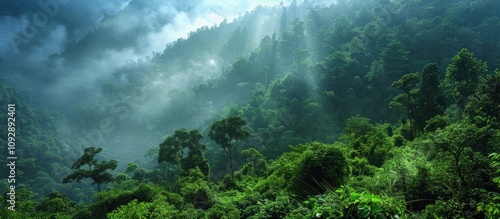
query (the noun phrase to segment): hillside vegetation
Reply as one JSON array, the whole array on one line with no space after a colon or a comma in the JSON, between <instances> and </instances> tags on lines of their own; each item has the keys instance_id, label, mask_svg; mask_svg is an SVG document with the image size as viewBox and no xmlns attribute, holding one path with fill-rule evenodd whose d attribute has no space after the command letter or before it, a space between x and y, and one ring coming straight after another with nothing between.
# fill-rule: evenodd
<instances>
[{"instance_id":1,"label":"hillside vegetation","mask_svg":"<svg viewBox=\"0 0 500 219\"><path fill-rule=\"evenodd\" d=\"M166 46L164 51L138 61L131 61L94 85L95 93L83 95L68 105L42 104L50 98L34 100L35 92L18 87L15 80L3 79L0 83L0 104L16 103L18 156L15 212L8 210L4 200L0 218L290 218L500 218L500 19L497 14L500 2L495 0L398 0L354 1L340 0L331 5L318 5L308 1L287 6L259 7L237 19L212 27L204 27ZM51 58L78 66L84 55L101 46L111 33L102 26ZM1 150L0 163L7 163L7 150ZM167 80L184 86L164 88ZM8 181L1 180L2 191L8 191ZM1 123L7 122L7 113L1 113ZM6 145L6 135L1 134L0 144ZM1 170L7 174L7 167L3 164ZM46 75L36 80L47 80Z\"/></svg>"}]
</instances>

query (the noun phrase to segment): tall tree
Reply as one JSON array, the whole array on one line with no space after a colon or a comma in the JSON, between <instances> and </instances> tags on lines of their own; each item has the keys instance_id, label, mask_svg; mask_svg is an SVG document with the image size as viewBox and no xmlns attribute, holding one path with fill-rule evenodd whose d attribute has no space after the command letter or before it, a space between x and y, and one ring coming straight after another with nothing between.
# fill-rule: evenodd
<instances>
[{"instance_id":1,"label":"tall tree","mask_svg":"<svg viewBox=\"0 0 500 219\"><path fill-rule=\"evenodd\" d=\"M400 79L392 83L392 86L397 88L403 91L404 93L396 96L390 103L390 108L398 108L405 114L407 119L408 119L409 125L410 134L409 138L412 139L414 134L413 125L414 118L415 112L415 97L414 97L416 93L415 86L418 81L419 77L418 73L405 74L401 79Z\"/></svg>"},{"instance_id":2,"label":"tall tree","mask_svg":"<svg viewBox=\"0 0 500 219\"><path fill-rule=\"evenodd\" d=\"M326 108L326 112L337 112L338 118L339 121L343 121L345 113L351 102L349 101L348 94L351 87L354 76L348 73L348 69L352 61L346 52L337 51L332 54L324 58L321 62L317 63L314 67L318 77L319 86L318 89L321 93L321 96L325 99L323 104Z\"/></svg>"},{"instance_id":3,"label":"tall tree","mask_svg":"<svg viewBox=\"0 0 500 219\"><path fill-rule=\"evenodd\" d=\"M165 162L168 164L167 169L167 177L171 176L170 175L170 166L173 165L178 165L180 162L181 157L182 159L182 146L181 142L183 142L178 137L182 135L185 136L184 132L188 132L185 130L180 129L175 131L174 135L170 136L167 137L159 146L157 159L159 164L163 162Z\"/></svg>"},{"instance_id":4,"label":"tall tree","mask_svg":"<svg viewBox=\"0 0 500 219\"><path fill-rule=\"evenodd\" d=\"M229 158L231 173L232 174L234 173L234 169L232 161L232 151L236 149L238 144L240 140L244 140L249 139L250 133L242 128L247 124L245 120L239 117L233 117L214 122L210 129L209 133L209 137L218 144L219 144Z\"/></svg>"},{"instance_id":5,"label":"tall tree","mask_svg":"<svg viewBox=\"0 0 500 219\"><path fill-rule=\"evenodd\" d=\"M467 150L471 150L471 147L480 144L484 144L478 138L479 128L475 125L462 122L460 123L454 123L441 130L441 129L434 132L433 140L436 147L443 152L450 155L453 159L452 162L455 170L463 188L465 188L467 181L472 180L467 178L464 172L464 158Z\"/></svg>"},{"instance_id":6,"label":"tall tree","mask_svg":"<svg viewBox=\"0 0 500 219\"><path fill-rule=\"evenodd\" d=\"M202 152L205 148L205 146L199 142L203 137L198 130L193 130L189 131L185 128L176 130L174 134L166 138L159 146L158 159L158 163L166 162L170 165L176 165L180 166L183 170L187 171L191 168L198 166L206 176L208 173L208 165L203 162L207 160L203 158ZM189 149L188 154L185 158L183 155L185 149Z\"/></svg>"},{"instance_id":7,"label":"tall tree","mask_svg":"<svg viewBox=\"0 0 500 219\"><path fill-rule=\"evenodd\" d=\"M420 75L420 80L418 88L417 100L415 118L415 125L419 130L423 130L426 121L434 117L443 113L445 108L445 102L441 92L439 88L439 82L438 78L439 74L439 68L437 64L433 63L425 66L422 71Z\"/></svg>"},{"instance_id":8,"label":"tall tree","mask_svg":"<svg viewBox=\"0 0 500 219\"><path fill-rule=\"evenodd\" d=\"M486 78L485 83L481 85L477 93L471 97L471 99L466 108L467 113L470 115L482 115L487 118L485 118L485 124L491 126L491 128L498 128L500 120L500 69L496 69L495 74Z\"/></svg>"},{"instance_id":9,"label":"tall tree","mask_svg":"<svg viewBox=\"0 0 500 219\"><path fill-rule=\"evenodd\" d=\"M380 54L381 60L382 65L387 78L389 81L393 81L398 78L408 70L409 62L409 56L408 58L409 51L406 50L406 46L400 41L396 39L392 39L387 45L387 46L383 48Z\"/></svg>"},{"instance_id":10,"label":"tall tree","mask_svg":"<svg viewBox=\"0 0 500 219\"><path fill-rule=\"evenodd\" d=\"M463 48L458 54L453 57L451 62L446 70L446 74L444 82L445 90L448 96L452 98L459 107L462 113L468 101L469 96L475 93L479 83L484 74L486 74L487 70L487 64L479 59L475 58L473 53L468 51L467 49Z\"/></svg>"},{"instance_id":11,"label":"tall tree","mask_svg":"<svg viewBox=\"0 0 500 219\"><path fill-rule=\"evenodd\" d=\"M181 167L186 173L193 168L198 167L205 176L208 176L209 172L209 167L207 159L204 156L202 151L207 147L199 142L203 137L198 130L193 130L189 132L189 143L186 147L189 149L187 157L181 159Z\"/></svg>"},{"instance_id":12,"label":"tall tree","mask_svg":"<svg viewBox=\"0 0 500 219\"><path fill-rule=\"evenodd\" d=\"M96 183L99 193L101 190L100 185L104 183L109 183L114 181L114 177L109 173L105 170L114 170L117 166L117 160L104 161L98 162L94 157L104 149L100 148L90 147L85 149L84 150L84 154L73 164L71 168L76 170L70 174L63 179L62 183L68 183L72 181L76 181L79 182L83 179L87 178L91 178L93 181L92 185ZM81 168L88 165L88 169L83 169Z\"/></svg>"}]
</instances>

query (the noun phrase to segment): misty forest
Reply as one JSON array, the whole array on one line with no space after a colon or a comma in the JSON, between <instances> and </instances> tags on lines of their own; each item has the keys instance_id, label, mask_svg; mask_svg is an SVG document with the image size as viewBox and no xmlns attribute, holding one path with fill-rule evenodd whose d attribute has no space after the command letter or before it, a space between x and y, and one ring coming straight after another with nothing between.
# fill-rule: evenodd
<instances>
[{"instance_id":1,"label":"misty forest","mask_svg":"<svg viewBox=\"0 0 500 219\"><path fill-rule=\"evenodd\" d=\"M223 218L227 219L246 218L500 218L500 0L397 0L209 1L115 0L109 1L9 0L0 2L0 145L0 191L2 195L0 218L113 218Z\"/></svg>"}]
</instances>

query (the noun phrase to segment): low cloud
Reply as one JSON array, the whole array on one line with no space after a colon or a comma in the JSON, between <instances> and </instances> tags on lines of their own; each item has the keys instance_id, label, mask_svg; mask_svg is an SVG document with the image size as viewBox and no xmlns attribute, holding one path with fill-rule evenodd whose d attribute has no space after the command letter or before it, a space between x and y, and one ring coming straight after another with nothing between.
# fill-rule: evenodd
<instances>
[{"instance_id":1,"label":"low cloud","mask_svg":"<svg viewBox=\"0 0 500 219\"><path fill-rule=\"evenodd\" d=\"M128 79L120 75L124 67L141 59L148 65L154 64L149 61L153 54L164 52L166 45L180 38L187 38L190 33L203 26L211 27L219 24L225 19L229 22L250 11L258 5L270 6L281 4L280 0L236 1L210 1L206 0L190 1L139 0L83 1L72 0L60 7L58 13L49 19L46 25L38 28L38 33L20 46L17 52L6 37L0 38L0 71L10 77L33 89L33 96L44 104L51 104L67 109L88 99L102 101L102 84L109 81L128 83ZM147 86L139 88L141 94L140 103L130 103L131 110L127 119L141 124L144 119L151 119L161 117L170 100L169 93L174 90L182 90L187 89L209 78L215 78L220 75L222 66L215 54L203 54L207 60L182 60L186 63L169 63L173 66L151 66L157 72L147 76ZM25 9L20 5L17 13L0 17L0 35L5 36L11 34L19 36L23 30L23 19L28 20L41 8L36 6L37 1L24 0L19 3L27 1L36 5ZM106 146L117 148L117 153L126 151L118 148L133 148L142 140L138 139L117 143L119 137L127 138L133 135L114 136L113 132L110 136L111 145ZM256 31L248 38L258 43L260 34ZM258 26L266 27L266 16L257 21ZM96 124L88 130L99 130L100 124ZM290 2L284 1L285 6Z\"/></svg>"}]
</instances>

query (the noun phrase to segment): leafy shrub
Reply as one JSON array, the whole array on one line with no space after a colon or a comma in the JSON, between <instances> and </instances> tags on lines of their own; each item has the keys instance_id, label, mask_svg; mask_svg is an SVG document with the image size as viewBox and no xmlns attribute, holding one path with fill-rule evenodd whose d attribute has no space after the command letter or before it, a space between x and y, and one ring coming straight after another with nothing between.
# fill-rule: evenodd
<instances>
[{"instance_id":1,"label":"leafy shrub","mask_svg":"<svg viewBox=\"0 0 500 219\"><path fill-rule=\"evenodd\" d=\"M355 156L363 157L367 159L371 165L379 167L382 165L387 154L392 149L392 143L387 133L388 124L378 125L380 124L375 125L370 123L369 119L363 117L359 116L354 116L346 120L346 126L343 133L340 137L341 140L347 143L349 147L355 150ZM404 136L404 132L400 134Z\"/></svg>"},{"instance_id":2,"label":"leafy shrub","mask_svg":"<svg viewBox=\"0 0 500 219\"><path fill-rule=\"evenodd\" d=\"M462 214L459 209L461 209L461 207L457 202L452 199L447 201L443 200L438 200L433 204L427 205L425 209L421 212L423 218L462 218Z\"/></svg>"},{"instance_id":3,"label":"leafy shrub","mask_svg":"<svg viewBox=\"0 0 500 219\"><path fill-rule=\"evenodd\" d=\"M219 187L222 190L228 190L237 189L238 187L237 183L236 182L236 178L231 176L232 175L226 174L220 182Z\"/></svg>"},{"instance_id":4,"label":"leafy shrub","mask_svg":"<svg viewBox=\"0 0 500 219\"><path fill-rule=\"evenodd\" d=\"M440 115L435 116L437 117L432 118L426 122L426 125L424 129L425 132L433 132L439 129L443 129L450 123L450 119L448 117Z\"/></svg>"},{"instance_id":5,"label":"leafy shrub","mask_svg":"<svg viewBox=\"0 0 500 219\"><path fill-rule=\"evenodd\" d=\"M138 202L136 198L126 205L122 205L117 209L108 214L107 215L109 219L128 218L136 218L140 219L144 218L148 218L150 215L149 209L151 204L146 202Z\"/></svg>"},{"instance_id":6,"label":"leafy shrub","mask_svg":"<svg viewBox=\"0 0 500 219\"><path fill-rule=\"evenodd\" d=\"M190 204L186 204L181 212L176 215L174 215L173 219L203 219L207 218L205 211L201 209L194 208L194 206Z\"/></svg>"},{"instance_id":7,"label":"leafy shrub","mask_svg":"<svg viewBox=\"0 0 500 219\"><path fill-rule=\"evenodd\" d=\"M117 209L106 215L110 219L120 219L125 218L138 219L155 218L162 219L173 218L173 216L178 214L178 211L174 207L163 201L156 200L152 203L148 202L138 202L136 198L126 205L122 205Z\"/></svg>"},{"instance_id":8,"label":"leafy shrub","mask_svg":"<svg viewBox=\"0 0 500 219\"><path fill-rule=\"evenodd\" d=\"M260 207L258 204L259 201L265 198L263 195L258 192L252 191L248 191L244 193L242 193L243 196L235 202L236 207L241 210L241 214L240 214L242 218L247 218L256 214L260 211ZM276 190L271 190L274 191Z\"/></svg>"},{"instance_id":9,"label":"leafy shrub","mask_svg":"<svg viewBox=\"0 0 500 219\"><path fill-rule=\"evenodd\" d=\"M279 196L274 200L271 200L265 199L257 204L260 206L260 211L255 215L250 217L248 217L252 219L279 218L286 218L284 217L290 213L290 212L298 207L298 204L292 199L288 196L283 195Z\"/></svg>"},{"instance_id":10,"label":"leafy shrub","mask_svg":"<svg viewBox=\"0 0 500 219\"><path fill-rule=\"evenodd\" d=\"M213 219L239 219L240 217L240 210L235 206L232 204L214 204L209 210L207 214L208 218Z\"/></svg>"},{"instance_id":11,"label":"leafy shrub","mask_svg":"<svg viewBox=\"0 0 500 219\"><path fill-rule=\"evenodd\" d=\"M500 194L496 193L490 194L491 198L487 201L485 201L481 203L477 206L477 210L480 212L484 212L487 219L488 218L500 218ZM496 153L493 153L488 156L492 159L492 160L490 164L491 167L495 169L495 173L498 175L500 172L500 154ZM500 187L500 177L496 176L498 177L493 178L492 181L497 184L498 187Z\"/></svg>"},{"instance_id":12,"label":"leafy shrub","mask_svg":"<svg viewBox=\"0 0 500 219\"><path fill-rule=\"evenodd\" d=\"M341 201L344 208L343 212L343 216L349 218L401 218L405 213L405 204L403 200L392 197L389 197L384 195L380 196L364 192L359 193L347 187L343 187L335 191Z\"/></svg>"},{"instance_id":13,"label":"leafy shrub","mask_svg":"<svg viewBox=\"0 0 500 219\"><path fill-rule=\"evenodd\" d=\"M337 188L343 184L346 176L348 167L347 162L342 152L338 149L332 146L315 142L308 145L309 149L302 154L300 162L297 167L296 175L292 180L290 188L292 192L300 197L305 197L312 194L320 194L326 191L325 185L332 188Z\"/></svg>"},{"instance_id":14,"label":"leafy shrub","mask_svg":"<svg viewBox=\"0 0 500 219\"><path fill-rule=\"evenodd\" d=\"M72 218L71 215L75 214L76 210L76 203L71 200L65 195L55 191L49 193L49 197L39 203L35 208L39 216L43 216L45 218Z\"/></svg>"},{"instance_id":15,"label":"leafy shrub","mask_svg":"<svg viewBox=\"0 0 500 219\"><path fill-rule=\"evenodd\" d=\"M343 210L341 200L335 195L331 193L326 193L328 194L311 197L308 200L304 201L304 205L309 209L311 209L308 215L303 215L307 218L341 218L343 215Z\"/></svg>"},{"instance_id":16,"label":"leafy shrub","mask_svg":"<svg viewBox=\"0 0 500 219\"><path fill-rule=\"evenodd\" d=\"M138 203L145 202L153 202L158 199L167 201L172 201L172 204L176 205L180 205L180 200L173 195L167 192L163 189L159 187L148 184L140 184L136 189L123 191L119 190L113 190L99 193L94 196L100 200L94 204L89 207L92 212L92 218L103 218L109 213L117 209L121 206L126 205L132 201L136 199Z\"/></svg>"},{"instance_id":17,"label":"leafy shrub","mask_svg":"<svg viewBox=\"0 0 500 219\"><path fill-rule=\"evenodd\" d=\"M253 163L248 163L244 165L241 169L241 173L244 175L253 175L255 171L254 172L254 168Z\"/></svg>"},{"instance_id":18,"label":"leafy shrub","mask_svg":"<svg viewBox=\"0 0 500 219\"><path fill-rule=\"evenodd\" d=\"M293 209L290 213L285 216L285 219L303 219L307 218L307 219L311 218L311 215L313 215L311 210L303 206L300 206L300 207ZM313 216L317 216L319 215L315 215ZM318 218L320 217L315 217Z\"/></svg>"},{"instance_id":19,"label":"leafy shrub","mask_svg":"<svg viewBox=\"0 0 500 219\"><path fill-rule=\"evenodd\" d=\"M274 191L279 190L285 187L287 181L283 178L285 177L274 175L272 175L267 178L268 179L263 180L259 180L259 182L255 185L254 189L259 192L263 193L269 191Z\"/></svg>"},{"instance_id":20,"label":"leafy shrub","mask_svg":"<svg viewBox=\"0 0 500 219\"><path fill-rule=\"evenodd\" d=\"M393 136L394 144L394 145L399 147L404 145L405 141L404 137L400 135L395 135Z\"/></svg>"},{"instance_id":21,"label":"leafy shrub","mask_svg":"<svg viewBox=\"0 0 500 219\"><path fill-rule=\"evenodd\" d=\"M369 176L374 174L375 172L376 167L374 166L369 164L368 160L365 158L356 157L353 159L348 159L350 172L353 175L357 176L358 175L367 175Z\"/></svg>"},{"instance_id":22,"label":"leafy shrub","mask_svg":"<svg viewBox=\"0 0 500 219\"><path fill-rule=\"evenodd\" d=\"M190 169L187 175L181 178L179 184L181 188L180 195L188 202L193 204L195 208L208 209L213 205L213 193L208 183L207 178L201 171L197 166L196 168Z\"/></svg>"}]
</instances>

